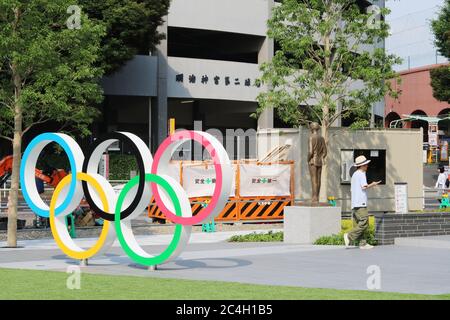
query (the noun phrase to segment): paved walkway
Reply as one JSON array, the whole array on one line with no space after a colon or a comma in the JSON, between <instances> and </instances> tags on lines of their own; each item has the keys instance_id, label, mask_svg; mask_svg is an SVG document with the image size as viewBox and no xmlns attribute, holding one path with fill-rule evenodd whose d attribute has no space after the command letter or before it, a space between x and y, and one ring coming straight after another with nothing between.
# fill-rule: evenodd
<instances>
[{"instance_id":1,"label":"paved walkway","mask_svg":"<svg viewBox=\"0 0 450 320\"><path fill-rule=\"evenodd\" d=\"M230 281L246 283L359 290L367 290L368 266L378 266L381 271L381 291L430 294L450 294L450 249L394 246L377 247L372 250L346 249L342 247L299 245L288 245L281 243L228 243L224 241L233 234L249 233L244 231L207 234L193 234L187 249L178 260L159 267L159 271L150 271L133 263L123 252L117 243L107 256L91 260L89 266L84 268L84 272L106 274L189 279ZM26 247L22 249L0 249L0 268L12 268L65 271L68 266L78 263L64 256L50 239L40 241L27 241L20 244ZM161 244L169 242L170 235L157 235L137 238L149 253L159 253L166 247ZM87 245L94 243L93 239L79 239L80 243Z\"/></svg>"}]
</instances>

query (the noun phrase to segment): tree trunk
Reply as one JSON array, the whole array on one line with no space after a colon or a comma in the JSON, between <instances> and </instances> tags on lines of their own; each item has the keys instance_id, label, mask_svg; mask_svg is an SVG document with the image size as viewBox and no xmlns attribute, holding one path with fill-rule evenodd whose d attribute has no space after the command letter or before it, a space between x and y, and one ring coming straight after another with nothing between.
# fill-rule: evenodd
<instances>
[{"instance_id":1,"label":"tree trunk","mask_svg":"<svg viewBox=\"0 0 450 320\"><path fill-rule=\"evenodd\" d=\"M18 198L20 178L21 150L23 126L23 112L20 100L22 82L15 63L12 63L12 73L15 89L14 125L13 150L13 163L11 181L11 187L9 195L8 210L8 219L7 242L7 247L17 247L17 229L18 207Z\"/></svg>"},{"instance_id":2,"label":"tree trunk","mask_svg":"<svg viewBox=\"0 0 450 320\"><path fill-rule=\"evenodd\" d=\"M17 229L18 207L19 179L20 170L21 154L21 129L22 117L21 110L20 106L16 106L15 111L16 112L15 119L15 126L13 144L13 164L11 180L11 187L9 195L8 210L8 222L7 243L8 247L17 247ZM17 128L17 125L20 121L20 128ZM20 110L20 114L19 115L18 110Z\"/></svg>"}]
</instances>

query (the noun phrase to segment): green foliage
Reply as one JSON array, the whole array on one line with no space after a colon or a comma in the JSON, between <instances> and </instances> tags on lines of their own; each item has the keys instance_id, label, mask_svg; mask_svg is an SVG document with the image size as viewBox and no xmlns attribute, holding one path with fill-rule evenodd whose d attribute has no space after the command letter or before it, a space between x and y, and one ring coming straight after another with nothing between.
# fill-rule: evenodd
<instances>
[{"instance_id":1,"label":"green foliage","mask_svg":"<svg viewBox=\"0 0 450 320\"><path fill-rule=\"evenodd\" d=\"M15 126L19 132L29 130L33 125L50 121L55 121L65 126L71 126L79 130L83 136L89 133L88 127L99 112L91 106L102 101L102 91L97 80L103 76L103 69L94 66L99 61L101 37L106 33L103 26L93 22L85 15L81 15L81 28L70 30L66 24L70 16L67 12L68 8L74 4L74 0L31 0L27 1L7 0L0 0L0 135L11 139ZM23 120L15 123L14 114L23 116ZM22 112L18 112L19 106Z\"/></svg>"},{"instance_id":2,"label":"green foliage","mask_svg":"<svg viewBox=\"0 0 450 320\"><path fill-rule=\"evenodd\" d=\"M439 50L440 54L450 59L450 1L446 0L446 4L445 4L436 20L432 20L432 29L435 35L435 45Z\"/></svg>"},{"instance_id":3,"label":"green foliage","mask_svg":"<svg viewBox=\"0 0 450 320\"><path fill-rule=\"evenodd\" d=\"M240 235L231 237L228 241L231 242L282 242L283 240L283 232L274 232L270 231L267 233L253 233L245 235Z\"/></svg>"},{"instance_id":4,"label":"green foliage","mask_svg":"<svg viewBox=\"0 0 450 320\"><path fill-rule=\"evenodd\" d=\"M355 130L359 129L368 128L370 124L369 120L365 119L356 119L350 126L350 128Z\"/></svg>"},{"instance_id":5,"label":"green foliage","mask_svg":"<svg viewBox=\"0 0 450 320\"><path fill-rule=\"evenodd\" d=\"M83 10L92 20L100 22L106 26L106 34L102 39L101 66L108 75L119 69L124 63L132 58L137 54L148 54L160 40L164 38L164 35L157 32L157 27L163 22L162 17L166 15L170 4L170 0L104 0L100 1L84 0L78 0Z\"/></svg>"},{"instance_id":6,"label":"green foliage","mask_svg":"<svg viewBox=\"0 0 450 320\"><path fill-rule=\"evenodd\" d=\"M330 236L325 236L320 238L313 243L316 245L330 245L339 246L344 245L343 235L332 235Z\"/></svg>"},{"instance_id":7,"label":"green foliage","mask_svg":"<svg viewBox=\"0 0 450 320\"><path fill-rule=\"evenodd\" d=\"M348 233L353 227L353 220L342 220L342 230L340 234L336 235L326 236L322 237L315 241L314 245L345 245L343 237L344 233ZM377 241L375 239L375 221L374 217L369 217L369 227L365 235L367 242L372 245L377 245Z\"/></svg>"},{"instance_id":8,"label":"green foliage","mask_svg":"<svg viewBox=\"0 0 450 320\"><path fill-rule=\"evenodd\" d=\"M437 100L441 101L445 101L450 103L450 66L445 66L437 68L430 70L431 78L431 85L433 89L433 95Z\"/></svg>"},{"instance_id":9,"label":"green foliage","mask_svg":"<svg viewBox=\"0 0 450 320\"><path fill-rule=\"evenodd\" d=\"M137 163L134 156L132 155L111 154L109 163L110 167L110 173L109 180L130 180L130 171L138 171ZM59 169L70 170L70 165L67 157L63 151L51 149L46 149L45 155L41 156L38 161L37 168L42 169L49 167Z\"/></svg>"},{"instance_id":10,"label":"green foliage","mask_svg":"<svg viewBox=\"0 0 450 320\"><path fill-rule=\"evenodd\" d=\"M127 155L111 154L110 157L110 177L109 175L110 180L130 180L130 171L138 171L137 164L134 155Z\"/></svg>"},{"instance_id":11,"label":"green foliage","mask_svg":"<svg viewBox=\"0 0 450 320\"><path fill-rule=\"evenodd\" d=\"M392 69L393 64L400 63L399 57L386 54L379 41L389 36L389 27L383 18L378 24L372 21L373 14L369 12L362 12L354 0L320 0L308 1L286 0L274 8L272 17L268 23L269 29L268 34L280 47L271 62L263 64L261 82L267 84L269 88L268 92L261 93L258 98L260 106L257 112L261 113L265 108L276 108L278 114L283 121L295 126L304 125L311 121L319 121L323 127L327 128L341 116L355 115L357 120L366 119L372 105L384 98L387 93L396 96L388 79L395 78L396 74ZM389 13L388 9L383 8L380 13L385 16ZM375 47L374 51L364 51L363 47ZM358 121L359 126L364 122Z\"/></svg>"},{"instance_id":12,"label":"green foliage","mask_svg":"<svg viewBox=\"0 0 450 320\"><path fill-rule=\"evenodd\" d=\"M70 164L67 157L64 152L61 154L51 154L45 155L45 157L40 156L37 166L37 168L43 170L48 167L58 169L63 169L67 172L69 172L70 168Z\"/></svg>"},{"instance_id":13,"label":"green foliage","mask_svg":"<svg viewBox=\"0 0 450 320\"><path fill-rule=\"evenodd\" d=\"M276 232L270 231L267 233L258 233L254 232L250 234L233 236L227 241L232 242L282 242L284 233L282 232ZM314 245L344 245L343 234L349 232L353 227L353 220L342 220L341 225L342 230L338 235L334 235L326 236L322 237L315 241ZM375 238L375 221L374 217L369 217L369 227L365 235L368 243L374 245L378 244Z\"/></svg>"},{"instance_id":14,"label":"green foliage","mask_svg":"<svg viewBox=\"0 0 450 320\"><path fill-rule=\"evenodd\" d=\"M439 50L440 54L450 59L450 1L447 0L437 19L432 21L432 27L435 37L435 44ZM450 103L450 66L444 66L430 71L432 81L430 82L433 89L433 94L436 99L440 101L445 101Z\"/></svg>"}]
</instances>

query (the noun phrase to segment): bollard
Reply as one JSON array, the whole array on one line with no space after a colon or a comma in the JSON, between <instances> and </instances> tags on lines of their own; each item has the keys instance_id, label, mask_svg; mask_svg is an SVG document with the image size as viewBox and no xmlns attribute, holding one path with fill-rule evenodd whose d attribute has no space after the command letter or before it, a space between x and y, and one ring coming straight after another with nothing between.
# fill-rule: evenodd
<instances>
[{"instance_id":1,"label":"bollard","mask_svg":"<svg viewBox=\"0 0 450 320\"><path fill-rule=\"evenodd\" d=\"M202 224L202 232L211 233L217 232L216 231L216 227L214 219L208 223L206 223ZM202 205L203 208L205 208L208 206L209 202L209 200L206 200Z\"/></svg>"},{"instance_id":2,"label":"bollard","mask_svg":"<svg viewBox=\"0 0 450 320\"><path fill-rule=\"evenodd\" d=\"M336 207L337 205L335 197L331 196L332 197L328 197L328 202L331 206Z\"/></svg>"},{"instance_id":3,"label":"bollard","mask_svg":"<svg viewBox=\"0 0 450 320\"><path fill-rule=\"evenodd\" d=\"M70 231L69 233L72 239L76 238L75 222L75 218L73 214L70 214L71 218L71 222ZM67 228L68 228L68 214L65 219Z\"/></svg>"},{"instance_id":4,"label":"bollard","mask_svg":"<svg viewBox=\"0 0 450 320\"><path fill-rule=\"evenodd\" d=\"M449 208L450 207L450 203L448 194L446 193L442 195L441 203L440 205L440 209L447 208Z\"/></svg>"},{"instance_id":5,"label":"bollard","mask_svg":"<svg viewBox=\"0 0 450 320\"><path fill-rule=\"evenodd\" d=\"M202 232L211 233L217 232L216 231L216 225L214 220L213 219L210 223L206 223L202 224Z\"/></svg>"}]
</instances>

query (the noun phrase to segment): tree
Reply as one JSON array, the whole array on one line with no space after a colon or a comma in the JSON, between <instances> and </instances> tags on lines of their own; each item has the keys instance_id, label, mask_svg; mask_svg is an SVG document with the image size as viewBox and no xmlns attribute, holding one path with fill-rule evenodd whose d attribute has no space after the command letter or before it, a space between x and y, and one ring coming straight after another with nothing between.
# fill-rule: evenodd
<instances>
[{"instance_id":1,"label":"tree","mask_svg":"<svg viewBox=\"0 0 450 320\"><path fill-rule=\"evenodd\" d=\"M445 101L450 103L450 66L443 66L430 70L431 78L431 85L433 89L433 95L437 100L441 101Z\"/></svg>"},{"instance_id":2,"label":"tree","mask_svg":"<svg viewBox=\"0 0 450 320\"><path fill-rule=\"evenodd\" d=\"M445 4L436 20L432 20L432 29L434 33L435 37L435 44L441 54L446 57L450 59L450 1L446 0L446 4Z\"/></svg>"},{"instance_id":3,"label":"tree","mask_svg":"<svg viewBox=\"0 0 450 320\"><path fill-rule=\"evenodd\" d=\"M106 26L106 35L102 40L102 57L100 63L107 74L111 74L118 70L124 63L132 58L137 54L142 53L148 54L151 49L165 36L157 31L158 26L163 22L163 16L167 15L170 4L170 0L105 0L101 1L83 0L79 0L82 9L92 20L99 21Z\"/></svg>"},{"instance_id":4,"label":"tree","mask_svg":"<svg viewBox=\"0 0 450 320\"><path fill-rule=\"evenodd\" d=\"M401 60L393 55L387 55L378 43L389 35L389 25L382 19L376 19L377 14L386 15L389 11L384 8L367 12L354 0L284 0L281 5L274 8L272 16L268 23L268 36L274 39L279 48L271 62L263 64L261 81L267 85L269 89L258 97L259 105L258 114L267 108L275 108L281 119L292 125L297 126L316 121L322 125L322 135L328 145L329 138L329 127L340 117L354 116L358 118L366 117L372 105L383 99L388 92L394 94L388 79L396 77L392 67ZM325 166L322 176L322 202L327 192L327 171Z\"/></svg>"},{"instance_id":5,"label":"tree","mask_svg":"<svg viewBox=\"0 0 450 320\"><path fill-rule=\"evenodd\" d=\"M432 20L432 27L435 37L435 44L441 55L450 58L450 0L447 0L445 5L436 20ZM430 70L432 80L431 85L433 89L433 94L435 98L441 101L446 101L450 103L450 66L444 66Z\"/></svg>"},{"instance_id":6,"label":"tree","mask_svg":"<svg viewBox=\"0 0 450 320\"><path fill-rule=\"evenodd\" d=\"M19 175L22 147L22 137L35 125L53 121L78 129L84 135L89 133L88 126L99 112L92 105L102 101L102 91L98 81L103 73L102 69L94 66L100 55L100 42L105 30L103 26L93 22L73 8L74 0L0 0L0 136L12 142L13 150L13 167L11 179L11 188L8 207L8 246L17 247L16 231L17 227L17 208L19 184ZM72 8L76 14L71 16Z\"/></svg>"}]
</instances>

